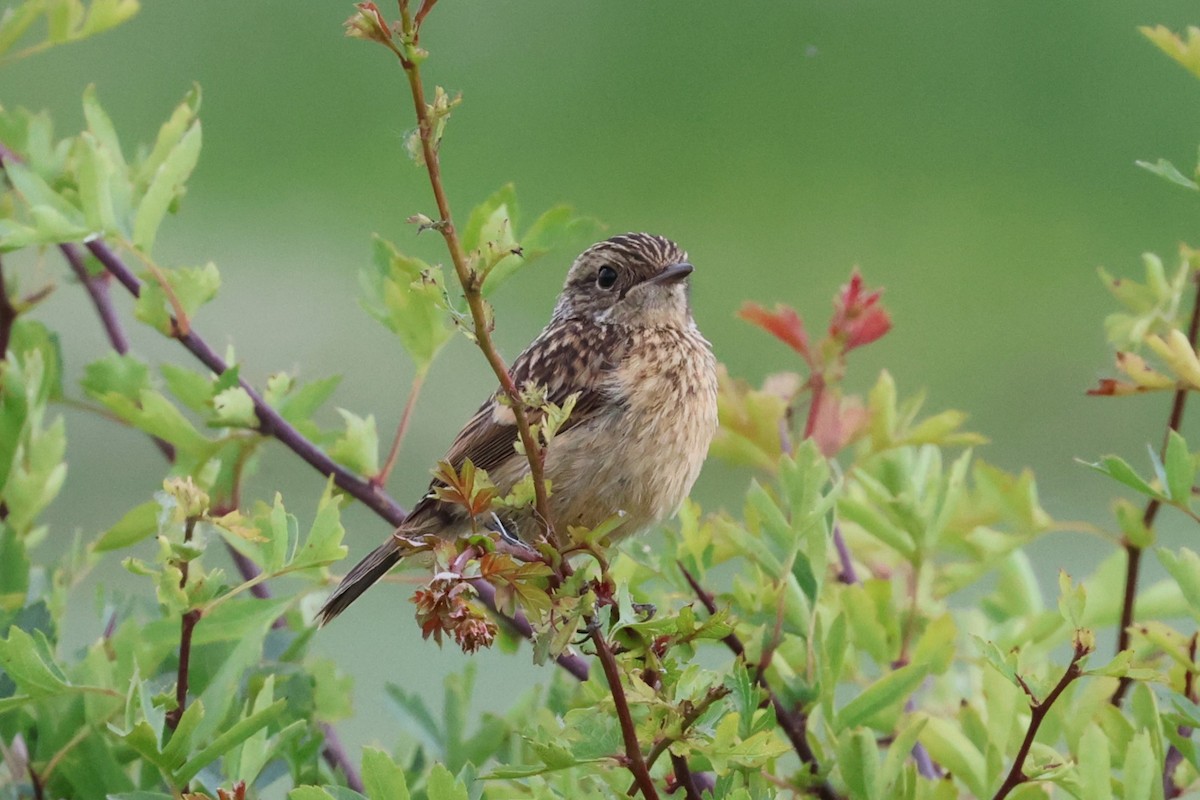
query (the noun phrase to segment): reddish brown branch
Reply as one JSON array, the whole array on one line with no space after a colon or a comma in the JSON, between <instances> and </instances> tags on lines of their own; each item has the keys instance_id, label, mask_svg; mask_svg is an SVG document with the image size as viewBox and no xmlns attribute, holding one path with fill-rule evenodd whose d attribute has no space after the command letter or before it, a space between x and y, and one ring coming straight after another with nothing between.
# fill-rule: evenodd
<instances>
[{"instance_id":1,"label":"reddish brown branch","mask_svg":"<svg viewBox=\"0 0 1200 800\"><path fill-rule=\"evenodd\" d=\"M435 227L443 236L471 314L475 341L491 367L513 412L519 436L529 463L535 494L535 509L546 534L554 541L553 521L549 513L548 495L545 483L542 448L532 433L526 408L520 393L491 338L491 329L482 292L480 275L469 264L453 221L441 174L438 146L425 97L419 65L393 44L392 49L399 58L408 79L418 126L423 158L440 219ZM406 0L400 1L402 35L415 42L419 26L410 16ZM422 20L434 4L426 1L418 13Z\"/></svg>"},{"instance_id":2,"label":"reddish brown branch","mask_svg":"<svg viewBox=\"0 0 1200 800\"><path fill-rule=\"evenodd\" d=\"M129 351L128 339L112 304L109 288L111 273L106 271L98 275L89 274L85 264L83 255L74 243L64 243L59 247L70 267L88 294L105 330L106 335L115 352L122 355ZM169 462L175 462L175 453L174 446L156 436L150 436L151 440Z\"/></svg>"},{"instance_id":3,"label":"reddish brown branch","mask_svg":"<svg viewBox=\"0 0 1200 800\"><path fill-rule=\"evenodd\" d=\"M196 625L201 617L200 609L190 609L182 615L180 648L176 687L176 707L166 714L166 724L174 732L186 708L189 678L191 646L193 633ZM186 589L189 573L189 561L184 560L179 565L181 576L179 584L181 589ZM186 522L184 532L184 542L191 542L197 519L190 516Z\"/></svg>"},{"instance_id":4,"label":"reddish brown branch","mask_svg":"<svg viewBox=\"0 0 1200 800\"><path fill-rule=\"evenodd\" d=\"M620 677L620 673L613 653L597 621L591 618L588 623L592 640L594 644L613 698L622 733L627 763L627 767L633 775L636 785L645 800L658 800L658 795L641 750L632 716ZM630 790L628 796L632 796L637 792Z\"/></svg>"},{"instance_id":5,"label":"reddish brown branch","mask_svg":"<svg viewBox=\"0 0 1200 800\"><path fill-rule=\"evenodd\" d=\"M259 423L259 432L278 440L323 474L333 477L335 484L393 525L399 525L405 517L405 510L384 492L376 489L367 481L335 462L282 417L275 409L267 404L256 390L243 379L239 378L239 385L251 397ZM87 247L127 290L136 297L140 295L141 282L102 240L95 239L87 243ZM181 333L173 337L215 374L224 374L230 366L201 338L193 326L187 333Z\"/></svg>"},{"instance_id":6,"label":"reddish brown branch","mask_svg":"<svg viewBox=\"0 0 1200 800\"><path fill-rule=\"evenodd\" d=\"M1039 702L1031 695L1031 718L1029 726L1008 775L994 796L992 800L1003 800L1017 786L1029 780L1022 770L1039 728L1053 704L1071 683L1083 673L1079 662L1090 651L1077 642L1071 662L1058 682L1045 699Z\"/></svg>"},{"instance_id":7,"label":"reddish brown branch","mask_svg":"<svg viewBox=\"0 0 1200 800\"><path fill-rule=\"evenodd\" d=\"M812 776L819 776L819 764L815 754L807 740L807 719L804 714L788 708L771 687L764 673L758 672L756 676L757 682L766 694L775 710L777 723ZM681 562L676 563L688 583L709 614L717 614L717 606L711 593L707 592ZM829 782L821 778L811 789L822 800L838 800L838 796ZM737 635L732 633L721 639L735 655L745 659L745 647Z\"/></svg>"},{"instance_id":8,"label":"reddish brown branch","mask_svg":"<svg viewBox=\"0 0 1200 800\"><path fill-rule=\"evenodd\" d=\"M2 264L0 264L0 360L5 360L13 326L17 317L17 312L8 296L4 278Z\"/></svg>"},{"instance_id":9,"label":"reddish brown branch","mask_svg":"<svg viewBox=\"0 0 1200 800\"><path fill-rule=\"evenodd\" d=\"M1126 574L1118 639L1116 649L1118 653L1129 648L1140 567L1142 549L1126 539L1124 546L1127 556ZM1188 393L1187 389L1178 389L1174 395L1171 410L1160 453L1164 459L1171 432L1177 432L1181 425ZM1197 292L1193 305L1187 337L1194 350L1200 335L1200 273L1193 272L1192 281L1196 284ZM1152 527L1162 503L1156 498L1151 498L1147 503L1142 519L1143 527ZM1129 677L1121 677L1111 699L1111 703L1119 707L1131 684Z\"/></svg>"}]
</instances>

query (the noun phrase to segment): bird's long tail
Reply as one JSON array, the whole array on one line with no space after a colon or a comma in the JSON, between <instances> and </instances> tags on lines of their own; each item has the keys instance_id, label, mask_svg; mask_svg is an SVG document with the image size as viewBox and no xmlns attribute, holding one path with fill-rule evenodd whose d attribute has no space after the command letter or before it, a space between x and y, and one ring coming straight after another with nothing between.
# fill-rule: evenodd
<instances>
[{"instance_id":1,"label":"bird's long tail","mask_svg":"<svg viewBox=\"0 0 1200 800\"><path fill-rule=\"evenodd\" d=\"M324 626L348 607L364 592L387 573L403 556L401 545L394 537L390 538L370 553L345 576L318 613L318 624Z\"/></svg>"}]
</instances>

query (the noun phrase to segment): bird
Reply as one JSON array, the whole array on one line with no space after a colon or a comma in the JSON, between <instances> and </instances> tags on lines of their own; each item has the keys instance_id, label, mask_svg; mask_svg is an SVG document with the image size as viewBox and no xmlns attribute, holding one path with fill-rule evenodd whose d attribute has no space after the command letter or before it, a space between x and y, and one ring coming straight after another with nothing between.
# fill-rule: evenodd
<instances>
[{"instance_id":1,"label":"bird","mask_svg":"<svg viewBox=\"0 0 1200 800\"><path fill-rule=\"evenodd\" d=\"M668 238L646 233L626 233L591 245L574 260L546 327L513 362L509 373L518 389L532 383L544 387L546 401L562 406L575 394L575 405L544 451L544 473L550 487L548 510L558 532L577 526L589 529L616 518L620 520L609 541L638 533L673 515L688 495L700 471L717 426L717 365L711 346L698 329L690 309L690 277L694 269L685 251ZM444 485L436 478L394 534L350 570L317 613L320 625L330 622L402 559L412 539L433 535L450 539L472 532L472 521L464 507L438 499L434 490ZM467 459L487 472L501 497L530 473L527 457L516 449L518 432L513 411L498 388L460 430L444 459L458 471ZM532 507L493 518L492 531L522 542L542 531ZM529 409L531 424L541 418L539 409Z\"/></svg>"}]
</instances>

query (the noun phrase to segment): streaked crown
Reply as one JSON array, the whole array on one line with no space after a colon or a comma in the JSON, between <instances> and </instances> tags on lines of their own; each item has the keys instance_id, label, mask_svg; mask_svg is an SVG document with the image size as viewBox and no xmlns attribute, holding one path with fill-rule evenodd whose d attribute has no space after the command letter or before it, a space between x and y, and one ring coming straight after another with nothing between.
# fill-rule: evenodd
<instances>
[{"instance_id":1,"label":"streaked crown","mask_svg":"<svg viewBox=\"0 0 1200 800\"><path fill-rule=\"evenodd\" d=\"M569 272L555 310L555 318L590 318L600 323L655 326L690 323L687 277L693 269L684 250L668 238L646 233L628 233L616 236L591 246L576 259Z\"/></svg>"}]
</instances>

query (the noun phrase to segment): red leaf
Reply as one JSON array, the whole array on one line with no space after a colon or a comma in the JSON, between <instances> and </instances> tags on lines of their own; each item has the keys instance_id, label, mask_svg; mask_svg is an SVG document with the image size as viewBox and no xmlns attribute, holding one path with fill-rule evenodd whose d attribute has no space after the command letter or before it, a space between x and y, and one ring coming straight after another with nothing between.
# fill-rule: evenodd
<instances>
[{"instance_id":1,"label":"red leaf","mask_svg":"<svg viewBox=\"0 0 1200 800\"><path fill-rule=\"evenodd\" d=\"M736 316L765 330L798 352L807 362L812 363L808 336L802 319L795 310L781 304L777 304L774 311L768 311L757 303L745 302Z\"/></svg>"},{"instance_id":2,"label":"red leaf","mask_svg":"<svg viewBox=\"0 0 1200 800\"><path fill-rule=\"evenodd\" d=\"M825 457L833 457L847 445L858 437L866 428L869 421L868 412L857 397L842 398L838 392L827 389L814 397L818 404L814 414L810 417L812 429L809 434Z\"/></svg>"},{"instance_id":3,"label":"red leaf","mask_svg":"<svg viewBox=\"0 0 1200 800\"><path fill-rule=\"evenodd\" d=\"M829 327L829 335L845 342L845 351L874 342L888 332L891 327L890 316L880 302L881 290L867 292L864 286L861 274L854 268L849 283L842 287L834 302L834 314Z\"/></svg>"}]
</instances>

